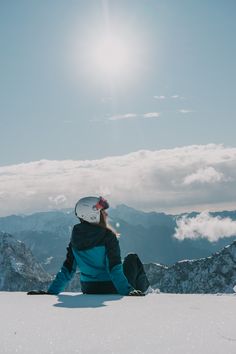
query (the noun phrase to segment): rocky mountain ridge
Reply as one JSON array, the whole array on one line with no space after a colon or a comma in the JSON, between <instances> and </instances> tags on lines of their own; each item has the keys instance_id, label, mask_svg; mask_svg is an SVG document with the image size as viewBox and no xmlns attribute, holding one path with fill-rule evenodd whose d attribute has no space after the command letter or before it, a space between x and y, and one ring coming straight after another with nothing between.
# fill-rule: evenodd
<instances>
[{"instance_id":1,"label":"rocky mountain ridge","mask_svg":"<svg viewBox=\"0 0 236 354\"><path fill-rule=\"evenodd\" d=\"M153 263L145 265L145 269L147 273L150 282L153 288L158 288L161 292L170 293L233 293L236 285L236 240L233 243L225 247L220 251L208 257L194 260L186 260L178 262L171 266L167 266Z\"/></svg>"},{"instance_id":2,"label":"rocky mountain ridge","mask_svg":"<svg viewBox=\"0 0 236 354\"><path fill-rule=\"evenodd\" d=\"M38 288L46 290L48 286L52 279L50 275L46 273L42 267L35 259L31 251L27 248L23 242L17 240L11 235L6 233L0 232L0 290L11 291L27 291L31 289Z\"/></svg>"}]
</instances>

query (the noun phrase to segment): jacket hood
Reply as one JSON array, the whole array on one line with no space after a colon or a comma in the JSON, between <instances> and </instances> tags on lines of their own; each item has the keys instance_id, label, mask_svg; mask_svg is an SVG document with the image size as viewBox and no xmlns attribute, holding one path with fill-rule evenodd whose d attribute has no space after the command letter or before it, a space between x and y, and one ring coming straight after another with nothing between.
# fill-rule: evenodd
<instances>
[{"instance_id":1,"label":"jacket hood","mask_svg":"<svg viewBox=\"0 0 236 354\"><path fill-rule=\"evenodd\" d=\"M98 246L104 244L104 239L108 230L99 225L95 224L91 224L87 222L83 222L75 225L72 232L71 241L71 245L78 250L83 250Z\"/></svg>"}]
</instances>

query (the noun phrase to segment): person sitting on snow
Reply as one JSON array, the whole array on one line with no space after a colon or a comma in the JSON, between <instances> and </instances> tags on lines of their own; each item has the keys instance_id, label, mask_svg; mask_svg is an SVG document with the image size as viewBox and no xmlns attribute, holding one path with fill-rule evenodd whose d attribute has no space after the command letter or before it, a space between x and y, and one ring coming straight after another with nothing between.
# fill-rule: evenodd
<instances>
[{"instance_id":1,"label":"person sitting on snow","mask_svg":"<svg viewBox=\"0 0 236 354\"><path fill-rule=\"evenodd\" d=\"M78 266L80 270L81 291L85 294L115 294L135 296L143 296L149 289L150 285L139 257L135 254L127 254L122 265L119 242L116 234L108 225L107 221L109 204L103 197L86 197L79 200L75 207L75 214L81 222L73 227L70 243L67 248L67 255L62 267L51 284L46 292L42 291L30 291L27 295L48 294L58 294L64 290L74 275Z\"/></svg>"}]
</instances>

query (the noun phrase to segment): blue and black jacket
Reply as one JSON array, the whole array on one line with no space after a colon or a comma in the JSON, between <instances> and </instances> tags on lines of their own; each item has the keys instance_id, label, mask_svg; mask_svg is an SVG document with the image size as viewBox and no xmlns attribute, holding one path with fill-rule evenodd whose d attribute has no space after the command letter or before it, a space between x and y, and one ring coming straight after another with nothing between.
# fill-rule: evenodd
<instances>
[{"instance_id":1,"label":"blue and black jacket","mask_svg":"<svg viewBox=\"0 0 236 354\"><path fill-rule=\"evenodd\" d=\"M75 274L77 266L79 267L80 273L81 288L83 293L118 293L122 295L128 295L133 289L124 274L121 260L119 243L115 234L111 231L99 225L91 224L86 222L82 222L74 226L72 233L71 240L67 249L67 254L66 259L61 269L57 274L56 277L47 291L52 294L57 294L63 291Z\"/></svg>"}]
</instances>

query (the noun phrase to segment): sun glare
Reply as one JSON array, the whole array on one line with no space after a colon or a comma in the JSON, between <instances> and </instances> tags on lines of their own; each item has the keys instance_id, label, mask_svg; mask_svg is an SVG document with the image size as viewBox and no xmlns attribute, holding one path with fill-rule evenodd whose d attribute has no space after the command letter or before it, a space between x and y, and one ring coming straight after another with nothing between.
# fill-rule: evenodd
<instances>
[{"instance_id":1,"label":"sun glare","mask_svg":"<svg viewBox=\"0 0 236 354\"><path fill-rule=\"evenodd\" d=\"M118 37L113 35L109 35L100 39L94 46L92 50L92 60L93 64L98 71L103 75L110 77L115 77L126 74L131 64L132 58L129 47L125 41Z\"/></svg>"},{"instance_id":2,"label":"sun glare","mask_svg":"<svg viewBox=\"0 0 236 354\"><path fill-rule=\"evenodd\" d=\"M98 25L97 32L94 27L88 31L76 33L77 37L74 37L76 43L72 52L73 68L75 69L73 73L73 79L80 80L83 78L90 84L99 85L104 83L109 86L114 84L116 87L136 81L137 77L140 77L143 73L144 64L146 60L146 43L142 35L133 32L124 26L119 26L118 29L105 28L101 29Z\"/></svg>"}]
</instances>

